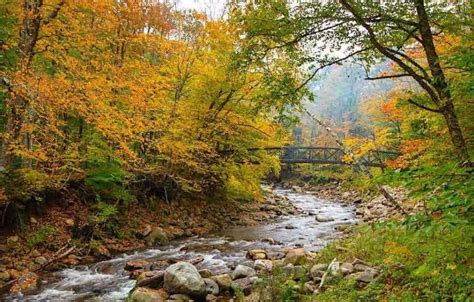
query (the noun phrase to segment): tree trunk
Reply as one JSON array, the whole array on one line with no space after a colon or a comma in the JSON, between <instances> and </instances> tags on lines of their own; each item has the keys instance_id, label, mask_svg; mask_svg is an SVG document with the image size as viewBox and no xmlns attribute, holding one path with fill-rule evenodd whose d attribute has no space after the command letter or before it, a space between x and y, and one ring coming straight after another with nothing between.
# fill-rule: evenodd
<instances>
[{"instance_id":1,"label":"tree trunk","mask_svg":"<svg viewBox=\"0 0 474 302\"><path fill-rule=\"evenodd\" d=\"M456 149L459 157L462 161L464 166L472 166L472 163L469 154L468 150L467 145L463 136L462 130L459 124L457 116L452 102L448 101L445 106L441 108L441 112L446 122L451 140Z\"/></svg>"},{"instance_id":2,"label":"tree trunk","mask_svg":"<svg viewBox=\"0 0 474 302\"><path fill-rule=\"evenodd\" d=\"M462 163L468 166L472 166L466 142L463 135L454 107L449 83L442 68L435 46L428 15L424 4L424 0L414 0L419 22L420 34L422 38L422 44L427 60L431 74L433 78L432 85L436 91L440 99L432 101L437 104L441 113L445 119L451 140Z\"/></svg>"}]
</instances>

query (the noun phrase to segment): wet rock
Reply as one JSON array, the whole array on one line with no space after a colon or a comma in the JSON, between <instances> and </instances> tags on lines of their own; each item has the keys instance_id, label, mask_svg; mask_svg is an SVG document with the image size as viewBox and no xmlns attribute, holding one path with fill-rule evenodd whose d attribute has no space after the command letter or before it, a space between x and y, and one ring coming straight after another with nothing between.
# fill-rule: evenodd
<instances>
[{"instance_id":1,"label":"wet rock","mask_svg":"<svg viewBox=\"0 0 474 302\"><path fill-rule=\"evenodd\" d=\"M150 288L157 289L161 288L163 286L164 278L165 273L162 271L160 271L156 272L141 272L137 278L137 282L136 286L140 287L145 286Z\"/></svg>"},{"instance_id":2,"label":"wet rock","mask_svg":"<svg viewBox=\"0 0 474 302\"><path fill-rule=\"evenodd\" d=\"M267 239L263 239L262 242L267 242L272 245L279 245L283 244L279 241L272 238L265 238Z\"/></svg>"},{"instance_id":3,"label":"wet rock","mask_svg":"<svg viewBox=\"0 0 474 302\"><path fill-rule=\"evenodd\" d=\"M340 267L341 273L344 275L350 274L354 272L354 266L350 263L342 263Z\"/></svg>"},{"instance_id":4,"label":"wet rock","mask_svg":"<svg viewBox=\"0 0 474 302\"><path fill-rule=\"evenodd\" d=\"M297 186L292 186L292 188L291 188L294 192L301 193L303 192L303 189L301 187Z\"/></svg>"},{"instance_id":5,"label":"wet rock","mask_svg":"<svg viewBox=\"0 0 474 302\"><path fill-rule=\"evenodd\" d=\"M289 224L285 226L285 229L296 229L297 227L291 224Z\"/></svg>"},{"instance_id":6,"label":"wet rock","mask_svg":"<svg viewBox=\"0 0 474 302\"><path fill-rule=\"evenodd\" d=\"M153 262L150 269L153 270L163 270L165 269L172 264L169 260L160 260Z\"/></svg>"},{"instance_id":7,"label":"wet rock","mask_svg":"<svg viewBox=\"0 0 474 302\"><path fill-rule=\"evenodd\" d=\"M256 271L252 268L244 265L239 264L234 270L231 275L232 279L233 280L254 276L256 275Z\"/></svg>"},{"instance_id":8,"label":"wet rock","mask_svg":"<svg viewBox=\"0 0 474 302\"><path fill-rule=\"evenodd\" d=\"M257 250L252 250L248 251L246 257L251 259L253 260L262 259L266 259L267 257L267 256L265 251L260 249L255 249Z\"/></svg>"},{"instance_id":9,"label":"wet rock","mask_svg":"<svg viewBox=\"0 0 474 302\"><path fill-rule=\"evenodd\" d=\"M210 278L212 276L212 272L210 270L206 269L201 269L203 270L199 270L199 275L200 273L201 277L206 278Z\"/></svg>"},{"instance_id":10,"label":"wet rock","mask_svg":"<svg viewBox=\"0 0 474 302\"><path fill-rule=\"evenodd\" d=\"M163 245L168 243L169 242L168 237L166 233L162 228L158 227L153 227L151 232L145 237L145 240L148 246L152 246L157 244L159 245Z\"/></svg>"},{"instance_id":11,"label":"wet rock","mask_svg":"<svg viewBox=\"0 0 474 302\"><path fill-rule=\"evenodd\" d=\"M232 281L232 279L230 275L226 274L222 274L220 275L216 275L211 277L210 279L214 280L219 286L222 289L229 289L231 285Z\"/></svg>"},{"instance_id":12,"label":"wet rock","mask_svg":"<svg viewBox=\"0 0 474 302\"><path fill-rule=\"evenodd\" d=\"M232 281L231 286L231 287L234 292L241 292L245 294L243 295L248 295L251 293L253 282L252 284L252 280L249 279L251 278L242 278Z\"/></svg>"},{"instance_id":13,"label":"wet rock","mask_svg":"<svg viewBox=\"0 0 474 302\"><path fill-rule=\"evenodd\" d=\"M271 272L273 268L273 262L270 260L256 260L254 263L254 268L256 271L260 271Z\"/></svg>"},{"instance_id":14,"label":"wet rock","mask_svg":"<svg viewBox=\"0 0 474 302\"><path fill-rule=\"evenodd\" d=\"M321 222L327 222L334 221L334 218L328 216L323 214L317 214L315 217L316 221Z\"/></svg>"},{"instance_id":15,"label":"wet rock","mask_svg":"<svg viewBox=\"0 0 474 302\"><path fill-rule=\"evenodd\" d=\"M149 267L150 265L149 261L145 260L130 260L132 261L128 261L125 266L124 269L128 271L132 271L136 270L145 269Z\"/></svg>"},{"instance_id":16,"label":"wet rock","mask_svg":"<svg viewBox=\"0 0 474 302\"><path fill-rule=\"evenodd\" d=\"M142 287L137 287L132 293L127 301L136 302L165 302L169 295L165 290L161 289L159 290Z\"/></svg>"},{"instance_id":17,"label":"wet rock","mask_svg":"<svg viewBox=\"0 0 474 302\"><path fill-rule=\"evenodd\" d=\"M203 280L204 280L206 287L206 292L207 294L211 294L215 295L219 294L219 286L216 281L213 280L208 278L204 278Z\"/></svg>"},{"instance_id":18,"label":"wet rock","mask_svg":"<svg viewBox=\"0 0 474 302\"><path fill-rule=\"evenodd\" d=\"M294 249L289 249L285 256L285 262L286 264L290 263L294 265L300 265L305 263L306 261L306 256L304 248L298 248Z\"/></svg>"},{"instance_id":19,"label":"wet rock","mask_svg":"<svg viewBox=\"0 0 474 302\"><path fill-rule=\"evenodd\" d=\"M188 294L192 296L205 296L206 291L206 287L205 283L203 279L200 275L198 271L192 264L185 262L179 262L172 265L165 270L164 281L164 288L170 293L179 293Z\"/></svg>"}]
</instances>

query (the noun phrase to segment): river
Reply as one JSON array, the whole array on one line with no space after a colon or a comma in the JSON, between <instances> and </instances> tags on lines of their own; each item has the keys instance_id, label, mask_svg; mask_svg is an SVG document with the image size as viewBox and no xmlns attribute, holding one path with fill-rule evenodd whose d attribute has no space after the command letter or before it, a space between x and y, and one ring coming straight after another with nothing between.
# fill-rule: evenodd
<instances>
[{"instance_id":1,"label":"river","mask_svg":"<svg viewBox=\"0 0 474 302\"><path fill-rule=\"evenodd\" d=\"M284 248L293 247L303 247L309 251L317 251L330 241L342 235L335 229L336 225L351 223L355 221L354 209L341 203L320 199L308 193L297 193L289 190L275 189L273 193L287 198L296 207L300 209L299 213L282 217L273 223L246 227L232 227L221 232L201 237L192 237L173 241L169 245L152 248L130 254L119 255L112 259L87 266L80 266L48 274L42 277L43 283L38 292L28 296L10 296L8 300L19 301L117 301L124 300L135 284L135 280L129 279L129 272L125 271L124 267L127 261L138 259L160 260L167 259L190 259L200 256L204 257L203 261L195 266L199 269L208 269L214 273L230 272L237 264L252 263L245 257L247 251L253 249L264 249L270 254L283 253ZM314 219L316 214L323 214L335 220L327 222L318 222Z\"/></svg>"}]
</instances>

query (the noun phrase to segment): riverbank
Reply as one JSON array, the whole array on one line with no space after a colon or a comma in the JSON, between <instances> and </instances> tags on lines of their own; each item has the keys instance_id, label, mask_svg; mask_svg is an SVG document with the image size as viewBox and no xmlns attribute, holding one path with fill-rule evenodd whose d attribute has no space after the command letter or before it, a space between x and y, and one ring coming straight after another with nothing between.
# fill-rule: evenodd
<instances>
[{"instance_id":1,"label":"riverbank","mask_svg":"<svg viewBox=\"0 0 474 302\"><path fill-rule=\"evenodd\" d=\"M2 289L5 293L9 289L15 292L35 290L39 277L31 272L52 272L79 265L85 265L110 258L121 253L143 250L147 247L166 244L172 240L194 236L200 236L234 226L247 226L267 223L285 215L299 211L284 199L276 199L268 195L263 202L216 201L200 199L184 199L170 203L149 203L147 207L132 204L125 213L117 213L116 220L121 222L112 232L106 231L105 226L91 226L91 217L97 210L83 203L69 203L65 206L58 204L53 204L43 209L44 215L31 216L28 224L23 230L13 231L0 235L0 287L11 285L13 281L23 276L28 276L28 282L16 282L15 286ZM55 259L60 253L74 246L72 251L60 259Z\"/></svg>"}]
</instances>

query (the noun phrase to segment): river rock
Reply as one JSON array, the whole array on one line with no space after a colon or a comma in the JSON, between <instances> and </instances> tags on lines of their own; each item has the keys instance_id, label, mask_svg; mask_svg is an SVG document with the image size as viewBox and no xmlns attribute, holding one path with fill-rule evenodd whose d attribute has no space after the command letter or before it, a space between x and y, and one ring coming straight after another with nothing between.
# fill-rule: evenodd
<instances>
[{"instance_id":1,"label":"river rock","mask_svg":"<svg viewBox=\"0 0 474 302\"><path fill-rule=\"evenodd\" d=\"M271 272L273 268L273 262L270 260L256 260L254 263L254 268L256 271L260 271Z\"/></svg>"},{"instance_id":2,"label":"river rock","mask_svg":"<svg viewBox=\"0 0 474 302\"><path fill-rule=\"evenodd\" d=\"M162 271L157 271L159 272L143 272L138 275L136 279L137 283L136 285L137 287L141 287L145 286L150 288L157 289L161 288L163 286L164 278L164 274L166 274Z\"/></svg>"},{"instance_id":3,"label":"river rock","mask_svg":"<svg viewBox=\"0 0 474 302\"><path fill-rule=\"evenodd\" d=\"M149 261L145 260L132 260L127 262L124 269L128 271L138 270L140 269L144 269L150 266L150 265Z\"/></svg>"},{"instance_id":4,"label":"river rock","mask_svg":"<svg viewBox=\"0 0 474 302\"><path fill-rule=\"evenodd\" d=\"M340 266L341 273L344 275L350 274L354 272L354 266L350 263L342 263Z\"/></svg>"},{"instance_id":5,"label":"river rock","mask_svg":"<svg viewBox=\"0 0 474 302\"><path fill-rule=\"evenodd\" d=\"M247 253L247 257L253 260L262 259L266 259L267 257L266 251L264 250L258 249L254 249L256 250L249 250Z\"/></svg>"},{"instance_id":6,"label":"river rock","mask_svg":"<svg viewBox=\"0 0 474 302\"><path fill-rule=\"evenodd\" d=\"M206 285L203 279L200 275L198 271L192 264L185 262L179 262L172 265L165 270L164 283L164 288L170 293L179 293L188 294L192 296L205 296L206 292Z\"/></svg>"},{"instance_id":7,"label":"river rock","mask_svg":"<svg viewBox=\"0 0 474 302\"><path fill-rule=\"evenodd\" d=\"M206 287L206 293L209 294L215 295L219 294L219 286L216 281L213 280L209 278L205 278L202 280L204 280Z\"/></svg>"},{"instance_id":8,"label":"river rock","mask_svg":"<svg viewBox=\"0 0 474 302\"><path fill-rule=\"evenodd\" d=\"M359 263L358 263L353 266L353 267L355 271L359 272L369 270L376 271L375 269L369 266Z\"/></svg>"},{"instance_id":9,"label":"river rock","mask_svg":"<svg viewBox=\"0 0 474 302\"><path fill-rule=\"evenodd\" d=\"M349 278L355 279L357 281L365 283L369 283L375 281L376 279L376 272L373 270L366 270L366 271L354 273L347 276Z\"/></svg>"},{"instance_id":10,"label":"river rock","mask_svg":"<svg viewBox=\"0 0 474 302\"><path fill-rule=\"evenodd\" d=\"M242 278L232 281L231 286L231 287L234 292L241 292L245 295L249 295L251 292L252 286L253 284L251 279L249 278Z\"/></svg>"},{"instance_id":11,"label":"river rock","mask_svg":"<svg viewBox=\"0 0 474 302\"><path fill-rule=\"evenodd\" d=\"M200 273L201 277L206 278L210 278L212 276L212 272L210 270L206 269L201 269L203 270L199 270L199 275Z\"/></svg>"},{"instance_id":12,"label":"river rock","mask_svg":"<svg viewBox=\"0 0 474 302\"><path fill-rule=\"evenodd\" d=\"M305 283L303 288L305 293L308 294L313 294L318 292L318 285L316 285L313 281L309 281Z\"/></svg>"},{"instance_id":13,"label":"river rock","mask_svg":"<svg viewBox=\"0 0 474 302\"><path fill-rule=\"evenodd\" d=\"M295 186L297 185L293 186L292 185L292 189L294 192L301 193L303 192L303 189L299 186Z\"/></svg>"},{"instance_id":14,"label":"river rock","mask_svg":"<svg viewBox=\"0 0 474 302\"><path fill-rule=\"evenodd\" d=\"M109 250L103 245L96 245L92 247L91 250L94 256L104 258L111 258L111 254Z\"/></svg>"},{"instance_id":15,"label":"river rock","mask_svg":"<svg viewBox=\"0 0 474 302\"><path fill-rule=\"evenodd\" d=\"M288 250L285 256L285 262L286 264L290 263L294 265L300 265L305 263L306 262L306 258L305 249L303 248L295 248L297 249L292 249Z\"/></svg>"},{"instance_id":16,"label":"river rock","mask_svg":"<svg viewBox=\"0 0 474 302\"><path fill-rule=\"evenodd\" d=\"M193 300L188 295L182 294L174 294L169 297L169 300L173 301L182 302L192 302Z\"/></svg>"},{"instance_id":17,"label":"river rock","mask_svg":"<svg viewBox=\"0 0 474 302\"><path fill-rule=\"evenodd\" d=\"M136 302L165 302L169 296L167 292L165 290L161 289L160 290L152 289L144 287L137 287L132 293L127 301Z\"/></svg>"},{"instance_id":18,"label":"river rock","mask_svg":"<svg viewBox=\"0 0 474 302\"><path fill-rule=\"evenodd\" d=\"M7 271L1 271L0 274L0 282L5 281L6 281L10 280L10 273Z\"/></svg>"},{"instance_id":19,"label":"river rock","mask_svg":"<svg viewBox=\"0 0 474 302\"><path fill-rule=\"evenodd\" d=\"M165 231L160 227L153 227L151 232L145 237L145 240L148 246L152 246L157 244L159 245L163 245L168 243L169 242L168 237Z\"/></svg>"},{"instance_id":20,"label":"river rock","mask_svg":"<svg viewBox=\"0 0 474 302\"><path fill-rule=\"evenodd\" d=\"M285 229L296 229L297 227L292 224L289 224L285 226Z\"/></svg>"},{"instance_id":21,"label":"river rock","mask_svg":"<svg viewBox=\"0 0 474 302\"><path fill-rule=\"evenodd\" d=\"M232 279L233 280L254 276L256 275L256 271L252 268L244 265L239 264L234 270L231 275Z\"/></svg>"},{"instance_id":22,"label":"river rock","mask_svg":"<svg viewBox=\"0 0 474 302\"><path fill-rule=\"evenodd\" d=\"M34 262L35 260L35 264L36 263L40 265L42 265L48 262L47 258L43 256L38 256L40 257L35 258Z\"/></svg>"},{"instance_id":23,"label":"river rock","mask_svg":"<svg viewBox=\"0 0 474 302\"><path fill-rule=\"evenodd\" d=\"M328 216L323 214L317 214L315 217L316 221L321 222L327 222L334 221L334 218Z\"/></svg>"},{"instance_id":24,"label":"river rock","mask_svg":"<svg viewBox=\"0 0 474 302\"><path fill-rule=\"evenodd\" d=\"M230 275L226 274L222 274L220 275L216 275L211 277L210 279L214 280L219 286L222 289L229 289L231 285L232 281L232 279Z\"/></svg>"},{"instance_id":25,"label":"river rock","mask_svg":"<svg viewBox=\"0 0 474 302\"><path fill-rule=\"evenodd\" d=\"M314 279L321 278L327 269L328 265L329 264L317 264L313 266L310 271L311 278Z\"/></svg>"}]
</instances>

